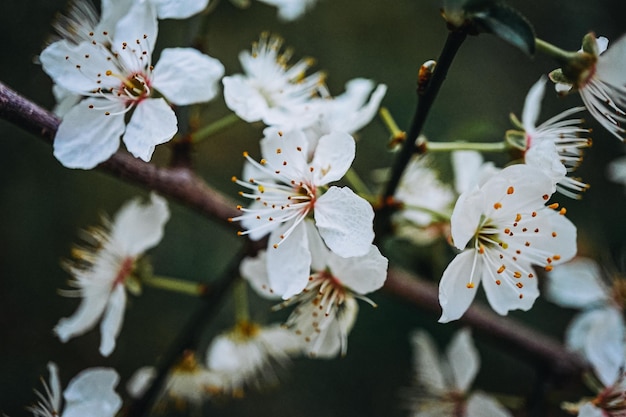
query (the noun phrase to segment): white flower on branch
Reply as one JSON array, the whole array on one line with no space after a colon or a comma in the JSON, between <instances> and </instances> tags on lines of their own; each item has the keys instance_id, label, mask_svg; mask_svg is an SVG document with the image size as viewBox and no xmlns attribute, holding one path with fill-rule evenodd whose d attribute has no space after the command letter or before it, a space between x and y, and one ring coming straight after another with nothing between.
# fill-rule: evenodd
<instances>
[{"instance_id":1,"label":"white flower on branch","mask_svg":"<svg viewBox=\"0 0 626 417\"><path fill-rule=\"evenodd\" d=\"M582 119L566 119L570 116L584 110L583 106L567 110L536 126L545 90L546 78L542 77L533 85L526 98L522 118L522 126L524 130L524 137L525 163L538 168L554 179L557 191L571 198L579 198L581 193L587 189L588 185L575 178L566 175L575 170L581 162L583 157L582 149L591 146L591 139L581 136L589 133L589 130L581 127Z\"/></svg>"},{"instance_id":2,"label":"white flower on branch","mask_svg":"<svg viewBox=\"0 0 626 417\"><path fill-rule=\"evenodd\" d=\"M612 386L621 374L619 370L625 366L625 325L623 315L623 309L618 300L620 296L620 287L624 285L623 280L616 278L613 289L603 281L603 275L597 262L587 258L576 258L549 273L546 289L548 299L563 307L582 309L584 311L573 319L566 333L566 341L569 348L582 354L592 366L595 373L604 386Z\"/></svg>"},{"instance_id":3,"label":"white flower on branch","mask_svg":"<svg viewBox=\"0 0 626 417\"><path fill-rule=\"evenodd\" d=\"M62 407L61 388L56 364L49 362L48 366L50 377L50 385L43 382L45 394L35 391L40 400L36 404L28 408L34 417L114 417L123 404L120 397L114 390L119 381L119 376L116 371L110 368L92 368L82 371L72 379L63 393L66 405Z\"/></svg>"},{"instance_id":4,"label":"white flower on branch","mask_svg":"<svg viewBox=\"0 0 626 417\"><path fill-rule=\"evenodd\" d=\"M365 255L347 258L341 257L328 250L314 227L308 222L307 236L312 259L311 266L311 273L305 288L299 293L276 307L281 308L294 304L297 306L288 319L286 325L301 341L305 353L312 357L321 358L330 358L347 352L347 337L356 319L358 311L357 298L376 305L364 295L382 288L386 278L388 262L373 244ZM276 294L269 279L268 268L269 251L260 253L256 258L244 260L241 266L241 274L259 294L268 298L276 298Z\"/></svg>"},{"instance_id":5,"label":"white flower on branch","mask_svg":"<svg viewBox=\"0 0 626 417\"><path fill-rule=\"evenodd\" d=\"M150 160L156 145L169 141L177 131L177 118L170 105L187 105L211 100L218 92L218 82L224 72L224 67L219 61L191 48L168 48L163 51L159 62L154 68L150 58L155 45L157 29L156 10L149 2L135 2L128 12L117 23L111 34L105 31L96 36L94 32L91 40L78 43L62 40L50 45L39 55L43 68L58 86L71 93L86 97L70 109L64 116L54 139L54 155L64 165L71 168L89 169L106 160L118 149L121 135L127 148L133 155L146 161ZM132 116L126 125L126 114L132 110Z\"/></svg>"},{"instance_id":6,"label":"white flower on branch","mask_svg":"<svg viewBox=\"0 0 626 417\"><path fill-rule=\"evenodd\" d=\"M602 37L596 38L594 34L588 34L583 42L584 47L586 42L590 47L581 49L579 53L590 61L585 70L577 74L577 79L570 79L560 70L553 71L550 75L552 80L556 82L556 90L563 94L578 91L587 109L602 126L619 139L623 141L626 135L626 130L623 126L626 122L626 77L624 71L626 64L626 37L621 38L608 48L609 39Z\"/></svg>"},{"instance_id":7,"label":"white flower on branch","mask_svg":"<svg viewBox=\"0 0 626 417\"><path fill-rule=\"evenodd\" d=\"M109 356L115 348L116 338L121 329L126 303L126 287L136 285L136 279L133 275L136 266L136 262L145 251L157 245L162 238L164 226L169 218L169 210L165 200L153 193L148 204L142 204L137 200L132 200L119 210L108 230L101 228L94 228L88 232L96 244L95 250L76 248L73 253L78 259L68 268L74 278L69 284L78 289L74 291L66 291L66 295L82 297L81 303L76 312L70 317L61 319L54 330L63 343L71 338L82 334L93 328L102 316L100 328L101 334L100 354Z\"/></svg>"},{"instance_id":8,"label":"white flower on branch","mask_svg":"<svg viewBox=\"0 0 626 417\"><path fill-rule=\"evenodd\" d=\"M462 251L448 266L444 272L439 287L439 300L443 311L439 322L447 322L460 318L474 299L478 287L482 281L490 305L498 313L503 315L513 309L529 310L539 294L536 275L531 265L538 265L550 271L555 264L571 259L576 254L576 227L564 216L565 208L556 211L558 204L545 205L553 192L553 181L540 171L525 165L513 165L504 169L479 186L462 194L457 201L451 219L451 233L454 245Z\"/></svg>"},{"instance_id":9,"label":"white flower on branch","mask_svg":"<svg viewBox=\"0 0 626 417\"><path fill-rule=\"evenodd\" d=\"M472 383L480 367L480 359L473 343L469 329L461 329L454 335L446 351L445 357L440 357L439 350L430 336L425 332L420 330L413 333L411 337L413 352L415 375L415 388L409 392L409 408L413 417L508 417L512 414L490 396L481 392L469 392Z\"/></svg>"},{"instance_id":10,"label":"white flower on branch","mask_svg":"<svg viewBox=\"0 0 626 417\"><path fill-rule=\"evenodd\" d=\"M213 394L230 395L237 397L243 396L246 387L261 389L268 386L275 385L279 382L277 372L289 365L291 355L297 355L301 353L302 346L299 340L293 333L279 325L272 325L263 327L251 322L240 322L232 329L217 336L211 343L207 351L206 364L213 377L209 389Z\"/></svg>"},{"instance_id":11,"label":"white flower on branch","mask_svg":"<svg viewBox=\"0 0 626 417\"><path fill-rule=\"evenodd\" d=\"M283 133L274 131L272 135L266 137L260 142L263 158L259 164L245 153L243 154L251 165L244 180L234 179L237 183L251 191L239 193L244 197L251 199L253 203L247 208L240 206L241 215L231 220L240 221L245 231L238 232L256 241L269 233L268 254L268 268L271 287L286 299L300 292L306 286L311 264L311 256L305 224L307 218L312 215L315 225L328 247L339 256L348 257L365 255L369 250L374 237L373 226L374 213L370 204L347 187L327 186L332 182L341 179L349 168L355 156L355 144L353 138L345 133L333 133L323 136L310 159L309 141L301 130Z\"/></svg>"}]
</instances>

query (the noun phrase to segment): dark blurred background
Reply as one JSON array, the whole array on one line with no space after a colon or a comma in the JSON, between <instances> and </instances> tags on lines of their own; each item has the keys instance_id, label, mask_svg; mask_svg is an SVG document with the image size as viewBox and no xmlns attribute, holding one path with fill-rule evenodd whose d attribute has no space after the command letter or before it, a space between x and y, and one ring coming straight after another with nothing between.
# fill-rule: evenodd
<instances>
[{"instance_id":1,"label":"dark blurred background","mask_svg":"<svg viewBox=\"0 0 626 417\"><path fill-rule=\"evenodd\" d=\"M98 223L102 212L113 214L126 200L148 192L97 171L66 170L54 159L50 145L0 120L0 411L10 416L28 415L23 407L34 402L33 388L41 389L39 376L47 378L46 363L51 360L59 364L64 385L79 371L90 366L114 366L123 377L118 391L125 395L123 385L137 367L155 364L199 302L188 297L147 288L141 298L131 297L116 350L108 359L96 353L100 338L97 330L62 344L51 333L58 320L74 312L78 301L59 296L56 289L67 288L68 274L60 268L60 261L68 256L79 229ZM327 71L330 91L337 96L350 78L367 77L390 87L383 104L388 107L402 128L406 128L415 108L414 85L420 63L437 57L447 35L436 0L320 0L313 10L295 23L278 22L275 9L253 1L249 10L238 9L222 0L205 21L201 44L207 53L223 61L228 75L241 71L237 55L265 30L281 34L295 50L295 57L316 57L316 68ZM412 374L408 333L418 327L429 329L444 347L457 325L438 325L435 316L382 293L375 293L376 310L362 303L359 318L350 336L347 357L328 361L296 360L290 372L284 373L282 386L263 393L251 393L246 398L207 405L206 416L273 416L358 417L406 415L402 388L410 385ZM554 62L543 56L529 57L491 36L470 37L455 60L424 132L433 140L499 140L509 126L509 112L520 115L527 90L542 75L555 68ZM568 215L578 225L580 251L619 265L625 232L623 188L605 180L605 164L625 152L622 145L588 117L595 141L578 173L591 187L582 201L567 201ZM0 6L0 81L45 107L52 108L51 82L34 60L50 34L53 16L66 7L63 0L3 0ZM207 282L218 278L241 243L232 232L173 202L164 240L150 254L156 273ZM614 41L625 31L626 2L616 0L528 1L511 1L534 25L538 36L568 50L578 50L583 35L592 29ZM238 189L229 180L240 172L243 149L255 154L262 127L240 124L198 145L192 157L200 175L234 198ZM498 350L492 342L477 339L483 366L474 387L527 398L542 380L531 366L516 358L516 352ZM361 132L355 168L367 180L370 169L388 166L394 156L385 152L388 133L377 119ZM533 311L511 315L560 339L573 311L564 311L539 298ZM438 280L441 270L423 267L431 257L429 250L394 244L390 256ZM162 21L157 48L189 45L191 30L187 21ZM547 93L541 121L581 102L577 96L561 99ZM206 343L215 333L232 325L232 305L227 299L206 332ZM545 398L549 415L557 415L560 400L577 400L567 384ZM254 318L278 322L285 314L269 312L268 304L252 296ZM206 124L229 113L220 97L201 111ZM167 164L169 148L161 145L155 154L154 163ZM495 160L501 164L507 161L496 155Z\"/></svg>"}]
</instances>

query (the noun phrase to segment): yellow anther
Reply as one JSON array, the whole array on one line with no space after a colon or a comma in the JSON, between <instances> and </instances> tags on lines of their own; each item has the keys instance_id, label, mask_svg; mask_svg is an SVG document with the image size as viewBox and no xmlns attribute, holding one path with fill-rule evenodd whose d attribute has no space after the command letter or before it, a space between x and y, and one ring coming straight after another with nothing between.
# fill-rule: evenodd
<instances>
[{"instance_id":1,"label":"yellow anther","mask_svg":"<svg viewBox=\"0 0 626 417\"><path fill-rule=\"evenodd\" d=\"M469 289L473 289L474 287L474 283L470 282L468 283L467 283L466 287Z\"/></svg>"},{"instance_id":2,"label":"yellow anther","mask_svg":"<svg viewBox=\"0 0 626 417\"><path fill-rule=\"evenodd\" d=\"M502 265L498 268L497 273L500 274L506 269L505 265Z\"/></svg>"},{"instance_id":3,"label":"yellow anther","mask_svg":"<svg viewBox=\"0 0 626 417\"><path fill-rule=\"evenodd\" d=\"M516 216L515 221L517 222L521 221L522 217L520 213L517 213Z\"/></svg>"},{"instance_id":4,"label":"yellow anther","mask_svg":"<svg viewBox=\"0 0 626 417\"><path fill-rule=\"evenodd\" d=\"M559 204L557 203L552 203L554 204L550 204L548 207L552 209L555 209L559 207Z\"/></svg>"},{"instance_id":5,"label":"yellow anther","mask_svg":"<svg viewBox=\"0 0 626 417\"><path fill-rule=\"evenodd\" d=\"M521 278L522 274L518 271L515 271L513 275L514 275L515 278Z\"/></svg>"},{"instance_id":6,"label":"yellow anther","mask_svg":"<svg viewBox=\"0 0 626 417\"><path fill-rule=\"evenodd\" d=\"M495 210L502 208L502 204L500 202L496 202L493 206Z\"/></svg>"},{"instance_id":7,"label":"yellow anther","mask_svg":"<svg viewBox=\"0 0 626 417\"><path fill-rule=\"evenodd\" d=\"M507 190L507 194L509 194L509 195L514 193L514 188L513 186L509 186Z\"/></svg>"}]
</instances>

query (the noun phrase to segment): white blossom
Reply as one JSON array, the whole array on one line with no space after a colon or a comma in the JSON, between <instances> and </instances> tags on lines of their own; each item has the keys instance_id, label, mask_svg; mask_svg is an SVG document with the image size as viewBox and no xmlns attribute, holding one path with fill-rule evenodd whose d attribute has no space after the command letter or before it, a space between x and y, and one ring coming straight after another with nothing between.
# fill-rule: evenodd
<instances>
[{"instance_id":1,"label":"white blossom","mask_svg":"<svg viewBox=\"0 0 626 417\"><path fill-rule=\"evenodd\" d=\"M471 338L470 329L462 329L455 334L447 348L445 356L440 357L439 350L430 336L425 331L417 331L412 334L411 339L413 350L415 377L415 392L411 391L409 408L413 417L511 417L511 413L490 396L481 392L470 392L470 387L480 367L480 358Z\"/></svg>"},{"instance_id":2,"label":"white blossom","mask_svg":"<svg viewBox=\"0 0 626 417\"><path fill-rule=\"evenodd\" d=\"M283 127L289 123L291 128L300 128L308 126L315 121L316 114L312 112L311 103L314 98L328 96L324 83L325 74L318 72L308 75L306 73L313 63L312 59L303 59L291 65L289 61L292 55L292 50L281 51L283 42L282 38L265 32L261 34L259 41L254 43L251 51L242 51L238 57L245 73L223 77L224 95L227 106L246 122L262 121L268 125L279 125Z\"/></svg>"},{"instance_id":3,"label":"white blossom","mask_svg":"<svg viewBox=\"0 0 626 417\"><path fill-rule=\"evenodd\" d=\"M311 271L305 288L298 294L276 307L297 306L287 320L286 325L301 341L305 353L312 357L321 358L331 358L340 354L345 355L347 348L347 337L356 319L358 311L357 298L374 305L365 295L382 287L386 278L388 261L373 244L365 255L346 258L338 256L327 248L313 226L308 222L307 237L311 254ZM245 260L240 268L242 276L248 280L253 288L260 294L269 298L277 298L268 275L268 256L272 249L267 252L262 252L255 258Z\"/></svg>"},{"instance_id":4,"label":"white blossom","mask_svg":"<svg viewBox=\"0 0 626 417\"><path fill-rule=\"evenodd\" d=\"M286 21L293 21L303 16L307 11L313 7L318 0L259 0L261 2L278 8L278 15L281 20Z\"/></svg>"},{"instance_id":5,"label":"white blossom","mask_svg":"<svg viewBox=\"0 0 626 417\"><path fill-rule=\"evenodd\" d=\"M623 126L626 122L626 77L623 70L626 63L626 37L620 38L608 49L608 39L590 34L595 42L592 53L586 51L593 61L589 68L581 74L577 80L564 80L562 73L551 73L551 78L557 82L556 87L557 91L564 94L571 92L578 91L587 109L598 122L606 129L623 142L626 132Z\"/></svg>"},{"instance_id":6,"label":"white blossom","mask_svg":"<svg viewBox=\"0 0 626 417\"><path fill-rule=\"evenodd\" d=\"M300 354L302 346L293 333L279 325L263 326L250 322L240 322L232 329L219 335L213 340L207 350L206 365L214 377L209 390L215 393L236 396L242 396L246 387L251 387L257 389L278 383L278 371L288 366L290 362L290 356Z\"/></svg>"},{"instance_id":7,"label":"white blossom","mask_svg":"<svg viewBox=\"0 0 626 417\"><path fill-rule=\"evenodd\" d=\"M119 376L116 371L110 368L90 368L82 371L72 379L63 393L66 405L62 407L61 388L57 366L51 361L48 365L50 376L50 386L43 382L45 394L35 391L39 399L38 403L28 408L35 417L114 417L123 404L120 397L114 390L119 381Z\"/></svg>"},{"instance_id":8,"label":"white blossom","mask_svg":"<svg viewBox=\"0 0 626 417\"><path fill-rule=\"evenodd\" d=\"M604 280L599 265L593 260L581 257L564 264L550 273L546 288L548 299L561 306L584 310L576 316L568 328L566 334L566 343L569 348L582 354L589 362L600 381L606 386L614 385L620 373L619 369L625 365L626 334L622 308L613 297L612 289Z\"/></svg>"},{"instance_id":9,"label":"white blossom","mask_svg":"<svg viewBox=\"0 0 626 417\"><path fill-rule=\"evenodd\" d=\"M253 203L247 208L240 206L241 215L231 220L240 222L245 230L239 233L257 241L269 233L268 252L268 268L271 287L286 299L300 292L307 284L311 263L311 257L305 224L311 213L317 229L330 249L342 257L361 256L368 252L374 237L373 226L374 213L370 204L347 187L331 186L325 191L327 185L342 178L351 165L355 155L355 144L353 138L345 133L331 133L320 138L313 157L309 159L309 142L302 131L292 131L284 133L276 132L260 141L263 158L259 164L245 153L247 160L254 168L244 180L234 179L237 183L251 191L239 193L244 197L251 199Z\"/></svg>"},{"instance_id":10,"label":"white blossom","mask_svg":"<svg viewBox=\"0 0 626 417\"><path fill-rule=\"evenodd\" d=\"M564 403L563 408L572 414L577 413L578 417L622 417L626 415L626 375L622 370L617 380L612 384L603 389L595 398L582 400L578 403Z\"/></svg>"},{"instance_id":11,"label":"white blossom","mask_svg":"<svg viewBox=\"0 0 626 417\"><path fill-rule=\"evenodd\" d=\"M186 105L211 100L218 92L218 82L225 70L220 62L191 48L168 48L162 52L160 62L153 68L151 56L155 44L157 31L156 9L148 2L135 2L127 13L118 21L112 32L90 32L91 39L75 43L65 39L52 43L39 55L43 68L58 86L70 93L86 97L65 113L54 140L54 155L66 167L89 169L106 160L118 149L121 136L127 149L136 157L149 161L156 145L169 141L177 131L177 119L169 104ZM133 111L130 121L126 124L126 112ZM156 97L154 92L159 92L163 97Z\"/></svg>"},{"instance_id":12,"label":"white blossom","mask_svg":"<svg viewBox=\"0 0 626 417\"><path fill-rule=\"evenodd\" d=\"M541 172L526 165L513 165L504 169L473 189L462 194L457 201L451 219L451 233L454 245L462 251L448 266L444 272L439 287L439 300L443 311L439 322L446 322L460 318L474 299L478 286L483 283L489 303L496 312L503 315L513 309L529 310L539 294L533 264L549 270L556 264L572 259L576 252L576 227L564 217L564 207L557 213L558 204L544 205L554 190L551 179Z\"/></svg>"},{"instance_id":13,"label":"white blossom","mask_svg":"<svg viewBox=\"0 0 626 417\"><path fill-rule=\"evenodd\" d=\"M626 155L616 159L610 162L607 168L607 176L610 180L623 185L626 186Z\"/></svg>"},{"instance_id":14,"label":"white blossom","mask_svg":"<svg viewBox=\"0 0 626 417\"><path fill-rule=\"evenodd\" d=\"M132 278L137 260L145 251L155 246L162 239L164 226L169 217L169 210L165 200L153 193L149 203L144 205L137 200L132 200L122 207L116 215L108 231L100 228L95 228L90 231L91 237L96 243L95 250L80 248L75 249L74 253L78 258L75 264L68 267L74 279L69 283L78 290L65 292L69 295L82 297L81 303L75 313L70 317L61 319L53 330L64 343L71 338L82 334L92 329L102 316L100 327L101 334L100 353L105 356L110 355L114 349L117 335L121 329L126 303L126 286L134 283Z\"/></svg>"}]
</instances>

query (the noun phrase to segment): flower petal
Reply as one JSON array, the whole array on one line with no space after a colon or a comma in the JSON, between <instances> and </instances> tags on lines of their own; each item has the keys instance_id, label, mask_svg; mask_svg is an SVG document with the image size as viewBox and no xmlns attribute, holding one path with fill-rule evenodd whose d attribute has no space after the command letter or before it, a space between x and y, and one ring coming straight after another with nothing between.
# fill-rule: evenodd
<instances>
[{"instance_id":1,"label":"flower petal","mask_svg":"<svg viewBox=\"0 0 626 417\"><path fill-rule=\"evenodd\" d=\"M187 105L212 100L218 93L218 83L224 74L225 69L221 62L192 48L167 48L162 51L160 58L154 69L153 76L153 86L166 97L169 102L178 105Z\"/></svg>"},{"instance_id":2,"label":"flower petal","mask_svg":"<svg viewBox=\"0 0 626 417\"><path fill-rule=\"evenodd\" d=\"M311 165L315 170L313 173L315 185L322 186L334 181L341 179L349 169L355 157L355 143L353 137L346 133L338 132L333 132L320 138L317 146L314 152L314 156Z\"/></svg>"},{"instance_id":3,"label":"flower petal","mask_svg":"<svg viewBox=\"0 0 626 417\"><path fill-rule=\"evenodd\" d=\"M602 409L595 406L590 403L585 403L580 409L578 415L578 417L606 417L605 413Z\"/></svg>"},{"instance_id":4,"label":"flower petal","mask_svg":"<svg viewBox=\"0 0 626 417\"><path fill-rule=\"evenodd\" d=\"M105 285L91 285L83 289L82 294L83 298L76 312L70 317L60 319L58 323L53 330L63 343L67 342L70 338L83 334L94 327L96 323L105 310L109 297L110 287L106 282Z\"/></svg>"},{"instance_id":5,"label":"flower petal","mask_svg":"<svg viewBox=\"0 0 626 417\"><path fill-rule=\"evenodd\" d=\"M513 415L492 397L480 392L474 392L468 400L466 415L473 417L510 417Z\"/></svg>"},{"instance_id":6,"label":"flower petal","mask_svg":"<svg viewBox=\"0 0 626 417\"><path fill-rule=\"evenodd\" d=\"M541 108L541 102L545 92L546 80L546 76L541 76L539 80L532 86L527 95L525 100L522 117L522 121L524 129L528 133L534 133Z\"/></svg>"},{"instance_id":7,"label":"flower petal","mask_svg":"<svg viewBox=\"0 0 626 417\"><path fill-rule=\"evenodd\" d=\"M462 392L468 392L471 385L480 367L480 361L478 352L473 342L470 329L464 328L455 333L446 351L447 356L454 378L455 384L455 388Z\"/></svg>"},{"instance_id":8,"label":"flower petal","mask_svg":"<svg viewBox=\"0 0 626 417\"><path fill-rule=\"evenodd\" d=\"M124 285L118 284L114 288L108 301L107 308L104 314L100 327L101 334L100 353L104 356L109 356L113 351L115 347L117 337L121 329L126 302L126 291Z\"/></svg>"},{"instance_id":9,"label":"flower petal","mask_svg":"<svg viewBox=\"0 0 626 417\"><path fill-rule=\"evenodd\" d=\"M165 223L169 220L170 214L166 200L153 192L150 195L150 202L143 205L139 199L134 199L125 204L117 213L115 216L111 233L111 240L115 242L120 252L127 256L134 257L140 255L160 242L163 236Z\"/></svg>"},{"instance_id":10,"label":"flower petal","mask_svg":"<svg viewBox=\"0 0 626 417\"><path fill-rule=\"evenodd\" d=\"M255 290L257 294L265 298L272 299L280 298L280 295L275 292L270 286L269 277L267 271L267 254L265 250L261 250L255 258L248 257L244 258L240 265L240 273L243 278L247 280L251 287Z\"/></svg>"},{"instance_id":11,"label":"flower petal","mask_svg":"<svg viewBox=\"0 0 626 417\"><path fill-rule=\"evenodd\" d=\"M66 403L63 413L63 417L113 417L121 409L122 403L121 397L114 390L119 381L119 376L115 370L108 368L91 368L81 372L74 378L70 382L64 393Z\"/></svg>"},{"instance_id":12,"label":"flower petal","mask_svg":"<svg viewBox=\"0 0 626 417\"><path fill-rule=\"evenodd\" d=\"M373 225L374 212L370 204L347 187L337 187L333 186L323 195L317 201L315 205L314 214L316 225L324 241L330 250L343 257L359 256L364 255L369 251L374 238Z\"/></svg>"},{"instance_id":13,"label":"flower petal","mask_svg":"<svg viewBox=\"0 0 626 417\"><path fill-rule=\"evenodd\" d=\"M72 168L91 169L114 154L119 147L119 139L124 131L125 126L123 114L114 114L124 109L122 102L113 108L109 101L103 99L89 98L80 102L65 115L57 131L53 145L54 155L65 167ZM107 109L111 114L105 116L105 111L98 108L108 105Z\"/></svg>"},{"instance_id":14,"label":"flower petal","mask_svg":"<svg viewBox=\"0 0 626 417\"><path fill-rule=\"evenodd\" d=\"M480 283L480 279L482 275L482 263L475 259L478 255L476 251L468 250L457 255L448 266L444 272L439 284L439 302L442 308L442 314L439 320L440 324L459 319L469 307L475 296Z\"/></svg>"},{"instance_id":15,"label":"flower petal","mask_svg":"<svg viewBox=\"0 0 626 417\"><path fill-rule=\"evenodd\" d=\"M375 245L370 245L370 249L364 256L348 257L346 258L338 256L332 252L328 253L326 260L328 267L334 276L339 279L344 286L349 288L359 294L366 294L374 291L382 287L386 279L388 262Z\"/></svg>"},{"instance_id":16,"label":"flower petal","mask_svg":"<svg viewBox=\"0 0 626 417\"><path fill-rule=\"evenodd\" d=\"M546 288L546 297L551 301L563 307L578 308L589 307L596 303L608 302L610 297L610 290L602 281L602 275L599 267L597 263L591 259L580 257L561 265L548 274L548 278Z\"/></svg>"},{"instance_id":17,"label":"flower petal","mask_svg":"<svg viewBox=\"0 0 626 417\"><path fill-rule=\"evenodd\" d=\"M177 133L177 119L174 112L163 98L156 99L147 99L138 104L132 116L124 134L123 139L127 149L136 157L149 162L154 151L155 146L169 141Z\"/></svg>"},{"instance_id":18,"label":"flower petal","mask_svg":"<svg viewBox=\"0 0 626 417\"><path fill-rule=\"evenodd\" d=\"M311 256L308 246L308 242L305 225L302 222L293 229L289 238L283 240L281 244L276 247L269 246L267 253L267 264L270 287L279 295L287 299L299 293L305 288L310 274ZM280 237L293 223L288 222L278 229L272 232L269 239L270 245L281 240Z\"/></svg>"},{"instance_id":19,"label":"flower petal","mask_svg":"<svg viewBox=\"0 0 626 417\"><path fill-rule=\"evenodd\" d=\"M425 331L419 330L411 333L411 338L413 357L413 365L419 386L423 386L428 394L440 395L444 395L452 389L446 382L441 366L438 349L433 340Z\"/></svg>"},{"instance_id":20,"label":"flower petal","mask_svg":"<svg viewBox=\"0 0 626 417\"><path fill-rule=\"evenodd\" d=\"M268 110L268 106L267 102L258 89L250 85L246 77L240 74L227 76L222 79L224 90L224 97L227 107L234 112L242 119L249 123L255 122L261 120Z\"/></svg>"},{"instance_id":21,"label":"flower petal","mask_svg":"<svg viewBox=\"0 0 626 417\"><path fill-rule=\"evenodd\" d=\"M160 19L186 19L202 11L207 7L209 0L150 0L157 7L157 14Z\"/></svg>"},{"instance_id":22,"label":"flower petal","mask_svg":"<svg viewBox=\"0 0 626 417\"><path fill-rule=\"evenodd\" d=\"M498 314L505 315L511 310L520 309L527 312L533 305L539 294L537 278L525 278L526 272L522 274L522 278L516 279L497 272L498 265L508 265L505 274L509 274L511 270L533 271L529 263L525 265L520 262L514 264L500 263L494 259L485 259L485 263L490 264L483 267L483 275L482 280L485 292L490 305ZM486 254L483 256L490 256Z\"/></svg>"},{"instance_id":23,"label":"flower petal","mask_svg":"<svg viewBox=\"0 0 626 417\"><path fill-rule=\"evenodd\" d=\"M596 67L596 76L606 82L615 86L624 86L625 78L623 71L623 66L626 61L626 36L622 36L621 38L611 44L610 48L607 48L605 52L599 57ZM608 40L604 39L608 46Z\"/></svg>"},{"instance_id":24,"label":"flower petal","mask_svg":"<svg viewBox=\"0 0 626 417\"><path fill-rule=\"evenodd\" d=\"M142 47L147 47L146 53L150 57L157 41L158 26L156 10L151 1L135 1L125 15L118 21L113 34L112 49L121 55L122 59L127 63L129 69L137 69L138 66L143 67L145 63L139 63L134 53L130 53L133 48L123 48L124 42L131 45L140 40Z\"/></svg>"}]
</instances>

